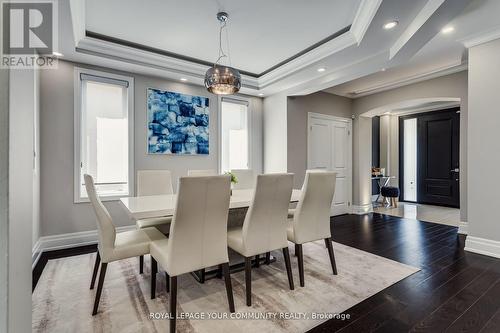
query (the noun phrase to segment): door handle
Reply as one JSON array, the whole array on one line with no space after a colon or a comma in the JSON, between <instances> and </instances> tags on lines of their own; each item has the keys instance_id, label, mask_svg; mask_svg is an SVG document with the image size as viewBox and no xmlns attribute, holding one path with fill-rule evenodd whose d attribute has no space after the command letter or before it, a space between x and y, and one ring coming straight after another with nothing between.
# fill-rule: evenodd
<instances>
[{"instance_id":1,"label":"door handle","mask_svg":"<svg viewBox=\"0 0 500 333\"><path fill-rule=\"evenodd\" d=\"M456 168L449 171L453 172L457 172L458 173L460 171L459 168Z\"/></svg>"}]
</instances>

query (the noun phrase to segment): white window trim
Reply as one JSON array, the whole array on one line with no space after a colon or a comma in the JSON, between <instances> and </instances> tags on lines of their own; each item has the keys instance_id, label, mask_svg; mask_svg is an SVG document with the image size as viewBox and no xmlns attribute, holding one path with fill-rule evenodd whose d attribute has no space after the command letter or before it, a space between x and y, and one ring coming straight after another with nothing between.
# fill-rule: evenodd
<instances>
[{"instance_id":1,"label":"white window trim","mask_svg":"<svg viewBox=\"0 0 500 333\"><path fill-rule=\"evenodd\" d=\"M253 124L252 103L251 99L238 96L233 96L229 97L218 97L218 162L218 172L219 174L223 172L222 167L222 105L223 99L230 101L235 101L236 103L247 104L247 115L248 137L248 169L253 171Z\"/></svg>"},{"instance_id":2,"label":"white window trim","mask_svg":"<svg viewBox=\"0 0 500 333\"><path fill-rule=\"evenodd\" d=\"M75 67L74 72L74 185L74 203L82 203L89 202L89 199L80 197L80 178L81 156L81 119L82 93L81 95L82 83L79 74L86 74L120 80L128 82L128 103L129 143L129 185L129 196L134 196L135 191L134 144L134 125L135 121L134 114L134 78L106 72ZM118 201L122 196L100 196L101 201Z\"/></svg>"}]
</instances>

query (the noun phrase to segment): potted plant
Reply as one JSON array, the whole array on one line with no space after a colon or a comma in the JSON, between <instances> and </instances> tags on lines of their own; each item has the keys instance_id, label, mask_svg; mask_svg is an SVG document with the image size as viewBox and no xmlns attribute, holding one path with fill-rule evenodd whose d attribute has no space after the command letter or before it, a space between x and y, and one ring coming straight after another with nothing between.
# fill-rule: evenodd
<instances>
[{"instance_id":1,"label":"potted plant","mask_svg":"<svg viewBox=\"0 0 500 333\"><path fill-rule=\"evenodd\" d=\"M227 175L230 175L231 177L231 193L230 193L232 196L232 191L233 185L238 183L238 179L237 178L232 172L229 171L224 173Z\"/></svg>"}]
</instances>

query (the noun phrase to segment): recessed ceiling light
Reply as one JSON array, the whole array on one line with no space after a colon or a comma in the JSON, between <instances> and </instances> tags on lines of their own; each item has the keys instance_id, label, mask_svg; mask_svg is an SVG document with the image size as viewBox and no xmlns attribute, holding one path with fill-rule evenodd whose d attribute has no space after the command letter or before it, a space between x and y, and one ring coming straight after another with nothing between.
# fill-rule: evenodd
<instances>
[{"instance_id":1,"label":"recessed ceiling light","mask_svg":"<svg viewBox=\"0 0 500 333\"><path fill-rule=\"evenodd\" d=\"M319 72L325 72L326 70L326 68L325 67L321 67L316 70Z\"/></svg>"},{"instance_id":2,"label":"recessed ceiling light","mask_svg":"<svg viewBox=\"0 0 500 333\"><path fill-rule=\"evenodd\" d=\"M257 94L260 96L264 96L264 94L262 93Z\"/></svg>"},{"instance_id":3,"label":"recessed ceiling light","mask_svg":"<svg viewBox=\"0 0 500 333\"><path fill-rule=\"evenodd\" d=\"M187 78L180 78L180 81L184 82L188 81Z\"/></svg>"},{"instance_id":4,"label":"recessed ceiling light","mask_svg":"<svg viewBox=\"0 0 500 333\"><path fill-rule=\"evenodd\" d=\"M441 31L443 34L449 34L453 32L454 32L455 28L452 26L448 26L444 27Z\"/></svg>"},{"instance_id":5,"label":"recessed ceiling light","mask_svg":"<svg viewBox=\"0 0 500 333\"><path fill-rule=\"evenodd\" d=\"M63 57L63 54L58 52L54 52L56 51L52 52L52 55L58 57Z\"/></svg>"},{"instance_id":6,"label":"recessed ceiling light","mask_svg":"<svg viewBox=\"0 0 500 333\"><path fill-rule=\"evenodd\" d=\"M387 30L389 30L397 26L399 22L397 20L393 20L393 21L388 22L385 24L384 24L383 28Z\"/></svg>"},{"instance_id":7,"label":"recessed ceiling light","mask_svg":"<svg viewBox=\"0 0 500 333\"><path fill-rule=\"evenodd\" d=\"M381 71L384 72L386 71L386 68L382 68Z\"/></svg>"}]
</instances>

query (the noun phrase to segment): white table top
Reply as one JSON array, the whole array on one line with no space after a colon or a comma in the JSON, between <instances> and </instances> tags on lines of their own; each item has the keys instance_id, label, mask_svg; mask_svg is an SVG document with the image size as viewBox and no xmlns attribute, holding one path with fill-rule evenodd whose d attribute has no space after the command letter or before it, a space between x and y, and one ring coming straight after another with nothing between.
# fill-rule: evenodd
<instances>
[{"instance_id":1,"label":"white table top","mask_svg":"<svg viewBox=\"0 0 500 333\"><path fill-rule=\"evenodd\" d=\"M170 195L140 196L141 197L125 197L120 199L120 201L123 205L129 216L137 220L140 219L156 217L171 216L174 214L175 208L176 194L172 194ZM234 190L230 200L230 209L249 207L253 198L254 189L245 189L243 190ZM294 189L291 198L290 202L296 202L300 199L301 190Z\"/></svg>"}]
</instances>

